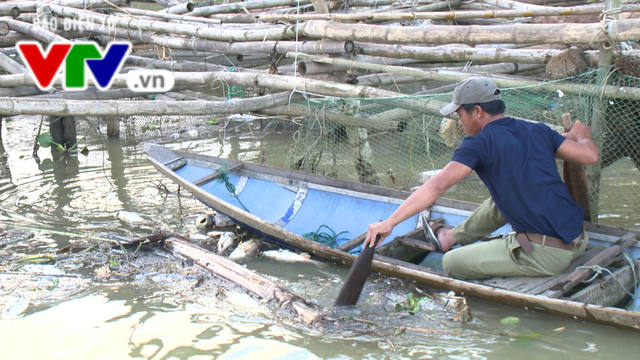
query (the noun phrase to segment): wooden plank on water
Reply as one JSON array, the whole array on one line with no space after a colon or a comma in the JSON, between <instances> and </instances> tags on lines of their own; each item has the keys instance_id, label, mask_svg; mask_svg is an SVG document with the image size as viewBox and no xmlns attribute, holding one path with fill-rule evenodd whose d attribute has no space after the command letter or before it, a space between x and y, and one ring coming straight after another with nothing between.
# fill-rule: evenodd
<instances>
[{"instance_id":1,"label":"wooden plank on water","mask_svg":"<svg viewBox=\"0 0 640 360\"><path fill-rule=\"evenodd\" d=\"M615 259L619 255L630 246L637 241L638 235L634 233L630 232L619 239L617 242L603 250L589 261L584 264L584 266L590 267L594 265L605 267L611 264ZM558 298L566 294L578 284L594 274L594 270L587 268L580 268L582 269L577 269L555 286L544 292L542 294L551 298Z\"/></svg>"},{"instance_id":2,"label":"wooden plank on water","mask_svg":"<svg viewBox=\"0 0 640 360\"><path fill-rule=\"evenodd\" d=\"M629 295L625 292L622 287L631 293L634 293L637 285L634 280L640 277L640 260L636 260L634 264L635 272L635 279L631 266L627 265L613 272L613 275L606 275L601 279L596 279L591 285L569 297L568 300L608 307L616 305Z\"/></svg>"},{"instance_id":3,"label":"wooden plank on water","mask_svg":"<svg viewBox=\"0 0 640 360\"><path fill-rule=\"evenodd\" d=\"M258 296L264 300L276 300L283 307L287 304L291 304L292 310L308 323L312 323L323 318L323 309L319 306L305 299L285 288L277 284L263 276L221 256L214 254L187 241L176 237L172 237L165 240L164 244L164 248L172 253L192 260L195 264L216 274L244 288L250 292Z\"/></svg>"}]
</instances>

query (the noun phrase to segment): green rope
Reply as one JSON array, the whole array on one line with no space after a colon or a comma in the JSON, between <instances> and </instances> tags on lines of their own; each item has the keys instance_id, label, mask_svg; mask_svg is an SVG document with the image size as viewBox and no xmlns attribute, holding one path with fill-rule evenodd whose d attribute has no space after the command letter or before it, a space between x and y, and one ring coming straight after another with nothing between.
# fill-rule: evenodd
<instances>
[{"instance_id":1,"label":"green rope","mask_svg":"<svg viewBox=\"0 0 640 360\"><path fill-rule=\"evenodd\" d=\"M219 183L224 183L226 188L236 199L239 203L244 209L246 211L250 214L250 212L246 207L240 200L236 194L236 189L234 185L229 181L229 170L227 165L226 162L225 162L223 167L219 168L218 171L220 173L220 177L218 180Z\"/></svg>"},{"instance_id":2,"label":"green rope","mask_svg":"<svg viewBox=\"0 0 640 360\"><path fill-rule=\"evenodd\" d=\"M343 231L336 234L334 230L329 227L325 225L321 225L315 232L311 232L303 234L303 237L314 241L327 246L332 247L337 244L338 240L350 240L347 238L337 238L344 233L348 233L348 231ZM323 227L327 228L331 233L323 232L319 232Z\"/></svg>"},{"instance_id":3,"label":"green rope","mask_svg":"<svg viewBox=\"0 0 640 360\"><path fill-rule=\"evenodd\" d=\"M635 274L636 273L633 261L626 253L623 253L625 259L629 262L631 270L634 276L634 293L629 292L618 280L609 269L601 267L600 265L584 266L579 266L575 269L590 269L596 273L589 279L583 281L583 283L587 283L591 282L604 272L609 273L613 279L620 287L620 288L634 299L638 297L636 293L637 280Z\"/></svg>"}]
</instances>

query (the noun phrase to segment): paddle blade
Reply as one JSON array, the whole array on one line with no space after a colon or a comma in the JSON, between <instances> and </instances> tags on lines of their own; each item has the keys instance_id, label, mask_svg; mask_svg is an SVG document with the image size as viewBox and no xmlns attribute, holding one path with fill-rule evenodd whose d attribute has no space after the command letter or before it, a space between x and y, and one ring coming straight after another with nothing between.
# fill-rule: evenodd
<instances>
[{"instance_id":1,"label":"paddle blade","mask_svg":"<svg viewBox=\"0 0 640 360\"><path fill-rule=\"evenodd\" d=\"M355 305L360 295L366 281L370 273L375 249L374 247L366 247L357 258L355 262L352 265L347 278L340 291L337 299L334 305L335 306Z\"/></svg>"}]
</instances>

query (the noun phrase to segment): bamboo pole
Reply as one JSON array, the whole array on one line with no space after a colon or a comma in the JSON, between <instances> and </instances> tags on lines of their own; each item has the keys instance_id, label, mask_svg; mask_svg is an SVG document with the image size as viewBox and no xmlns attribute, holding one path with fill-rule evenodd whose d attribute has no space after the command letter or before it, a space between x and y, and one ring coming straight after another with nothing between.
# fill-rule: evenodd
<instances>
[{"instance_id":1,"label":"bamboo pole","mask_svg":"<svg viewBox=\"0 0 640 360\"><path fill-rule=\"evenodd\" d=\"M348 53L353 51L354 45L352 41L324 41L326 40L296 42L292 41L263 41L229 42L215 41L203 39L187 38L165 35L158 35L151 31L140 31L136 29L111 29L99 26L95 26L89 27L90 23L86 22L77 22L81 25L86 25L87 33L114 36L122 39L139 40L143 42L165 46L172 49L181 49L197 51L203 51L228 55L235 54L260 54L283 53L295 51L303 52L313 54L331 54Z\"/></svg>"},{"instance_id":2,"label":"bamboo pole","mask_svg":"<svg viewBox=\"0 0 640 360\"><path fill-rule=\"evenodd\" d=\"M336 58L331 58L302 54L296 54L299 59L312 61L329 65L350 68L356 68L379 72L386 72L399 75L412 76L416 81L421 80L444 80L437 72L452 70L456 70L462 72L463 68L447 69L430 69L426 70L404 67L381 65L368 62L355 61ZM484 72L491 73L513 73L518 71L519 65L511 63L497 64L479 66L475 66L468 70L463 70L472 73ZM292 54L287 54L287 56L292 56Z\"/></svg>"},{"instance_id":3,"label":"bamboo pole","mask_svg":"<svg viewBox=\"0 0 640 360\"><path fill-rule=\"evenodd\" d=\"M516 10L503 10L481 11L470 10L464 11L445 11L423 12L370 12L347 14L283 14L267 13L256 15L256 19L262 21L289 21L287 22L314 20L341 21L367 21L372 22L387 21L435 20L446 20L501 18L509 19L517 17L558 16L570 15L601 14L605 7L601 5L588 5L565 8L560 8L542 7L534 9ZM621 7L621 12L636 12L640 11L640 5L633 4Z\"/></svg>"},{"instance_id":4,"label":"bamboo pole","mask_svg":"<svg viewBox=\"0 0 640 360\"><path fill-rule=\"evenodd\" d=\"M5 21L0 20L0 36L4 37L6 35L10 32L10 29L8 23Z\"/></svg>"},{"instance_id":5,"label":"bamboo pole","mask_svg":"<svg viewBox=\"0 0 640 360\"><path fill-rule=\"evenodd\" d=\"M291 94L288 92L247 99L237 99L233 101L222 101L218 102L210 101L176 101L172 102L150 101L94 100L76 100L24 99L0 98L0 112L1 116L22 115L85 116L103 116L160 115L194 115L232 113L243 113L288 104Z\"/></svg>"},{"instance_id":6,"label":"bamboo pole","mask_svg":"<svg viewBox=\"0 0 640 360\"><path fill-rule=\"evenodd\" d=\"M551 58L564 50L553 49L512 49L504 47L486 48L478 48L449 46L427 47L396 45L376 44L371 43L355 42L355 51L360 54L372 56L377 56L407 59L417 59L425 61L438 62L479 61L477 62L509 62L539 64L547 64ZM593 66L598 63L598 52L588 50L583 52L585 59L589 65ZM640 57L640 50L627 50L617 52L614 56L621 55L635 57Z\"/></svg>"},{"instance_id":7,"label":"bamboo pole","mask_svg":"<svg viewBox=\"0 0 640 360\"><path fill-rule=\"evenodd\" d=\"M306 14L288 14L266 13L255 15L256 19L264 22L275 21L286 21L291 22L313 20L341 21L345 22L358 21L378 22L383 21L406 21L430 19L435 20L445 20L502 18L509 19L517 17L560 16L573 15L600 14L605 9L604 5L587 5L571 7L552 7L528 5L531 7L515 8L508 10L493 10L489 11L483 10L449 11L431 11L419 12L413 8L411 12L362 12L346 14L335 13L331 14L326 13ZM635 4L621 6L621 12L640 12L640 5Z\"/></svg>"},{"instance_id":8,"label":"bamboo pole","mask_svg":"<svg viewBox=\"0 0 640 360\"><path fill-rule=\"evenodd\" d=\"M600 188L602 165L602 161L600 157L597 162L587 167L587 175L590 197L590 211L591 219L597 223L599 218L599 208ZM604 135L606 127L606 115L607 99L600 96L594 98L593 110L591 121L591 127L594 140L601 154L604 141ZM598 72L596 79L596 84L605 87L611 71L611 66L613 63L613 52L615 44L607 39L599 45ZM621 0L606 0L606 10L616 9L619 5ZM608 15L617 20L618 14L614 12Z\"/></svg>"},{"instance_id":9,"label":"bamboo pole","mask_svg":"<svg viewBox=\"0 0 640 360\"><path fill-rule=\"evenodd\" d=\"M259 0L257 1L250 1L209 6L200 7L189 13L192 16L203 17L215 14L239 12L243 12L247 10L252 10L284 6L293 6L307 4L311 3L311 0Z\"/></svg>"},{"instance_id":10,"label":"bamboo pole","mask_svg":"<svg viewBox=\"0 0 640 360\"><path fill-rule=\"evenodd\" d=\"M36 26L16 20L5 18L4 21L6 21L10 29L29 36L46 43L57 42L68 42L68 40L62 37L44 29L44 28Z\"/></svg>"},{"instance_id":11,"label":"bamboo pole","mask_svg":"<svg viewBox=\"0 0 640 360\"><path fill-rule=\"evenodd\" d=\"M177 15L184 14L190 12L194 10L195 6L192 2L185 2L187 3L183 3L176 5L168 7L159 11L161 12L169 14L179 14Z\"/></svg>"},{"instance_id":12,"label":"bamboo pole","mask_svg":"<svg viewBox=\"0 0 640 360\"><path fill-rule=\"evenodd\" d=\"M16 18L21 15L19 14L21 13L20 8L15 5L17 4L0 4L0 16L10 16L14 18Z\"/></svg>"},{"instance_id":13,"label":"bamboo pole","mask_svg":"<svg viewBox=\"0 0 640 360\"><path fill-rule=\"evenodd\" d=\"M53 13L60 16L82 19L108 25L111 28L120 28L132 30L149 31L168 33L212 40L237 42L254 41L279 40L295 38L295 32L291 27L283 26L275 26L267 29L245 30L216 29L190 25L169 23L164 23L156 21L140 20L124 17L118 18L105 16L94 13L71 8L54 5L49 5Z\"/></svg>"},{"instance_id":14,"label":"bamboo pole","mask_svg":"<svg viewBox=\"0 0 640 360\"><path fill-rule=\"evenodd\" d=\"M548 8L546 6L542 6L533 4L523 3L511 0L480 0L481 3L486 4L492 5L501 8L519 10L532 10L537 9ZM558 14L561 15L569 15L567 14Z\"/></svg>"},{"instance_id":15,"label":"bamboo pole","mask_svg":"<svg viewBox=\"0 0 640 360\"><path fill-rule=\"evenodd\" d=\"M0 97L16 97L27 96L39 94L43 92L35 86L19 86L21 87L5 88L0 88Z\"/></svg>"},{"instance_id":16,"label":"bamboo pole","mask_svg":"<svg viewBox=\"0 0 640 360\"><path fill-rule=\"evenodd\" d=\"M130 2L130 0L61 0L45 0L43 1L14 1L6 5L10 5L17 6L22 13L32 12L36 12L39 5L56 5L75 8L86 9L90 9L113 8L113 6L127 6Z\"/></svg>"},{"instance_id":17,"label":"bamboo pole","mask_svg":"<svg viewBox=\"0 0 640 360\"><path fill-rule=\"evenodd\" d=\"M480 44L499 44L503 43L524 44L561 44L572 45L606 41L609 35L615 42L626 41L633 41L640 38L640 19L635 19L613 21L607 28L611 33L604 33L600 24L520 24L489 26L479 26L475 25L465 26L430 25L419 27L378 26L362 24L345 24L323 21L309 21L300 26L299 35L314 38L337 40L351 40L367 42L393 44L440 44L463 43L471 45Z\"/></svg>"},{"instance_id":18,"label":"bamboo pole","mask_svg":"<svg viewBox=\"0 0 640 360\"><path fill-rule=\"evenodd\" d=\"M125 59L125 64L131 65L139 67L162 69L179 72L184 71L196 72L217 71L228 71L228 67L204 62L178 61L168 61L145 58L146 57L134 56L130 55Z\"/></svg>"},{"instance_id":19,"label":"bamboo pole","mask_svg":"<svg viewBox=\"0 0 640 360\"><path fill-rule=\"evenodd\" d=\"M401 129L403 119L395 119L383 118L377 115L369 116L365 117L344 115L339 113L330 112L325 110L314 111L314 110L302 105L292 104L292 105L276 107L257 111L257 113L274 116L280 116L284 115L292 117L302 117L317 116L337 124L350 127L356 127L365 128L370 130L383 131L397 131Z\"/></svg>"},{"instance_id":20,"label":"bamboo pole","mask_svg":"<svg viewBox=\"0 0 640 360\"><path fill-rule=\"evenodd\" d=\"M220 24L222 21L215 19L211 19L184 15L172 13L167 13L159 11L155 11L126 7L127 8L115 9L112 10L115 11L127 14L143 16L158 18L169 20L176 20L185 21L206 23L213 24Z\"/></svg>"},{"instance_id":21,"label":"bamboo pole","mask_svg":"<svg viewBox=\"0 0 640 360\"><path fill-rule=\"evenodd\" d=\"M273 88L282 91L290 91L295 90L329 96L359 98L405 96L404 94L389 92L382 94L379 89L374 88L314 80L298 77L275 75L260 73L212 72L193 73L187 72L173 73L176 86L191 85L211 86L217 82L224 81L230 84L253 87ZM568 94L576 94L635 100L640 100L640 88L608 85L596 88L591 86L560 81L539 82L530 80L510 79L489 74L482 74L489 77L501 88L507 88L529 86L535 86L539 90L543 90L555 93L560 90ZM462 72L446 71L425 71L430 77L424 78L454 83L476 75ZM0 76L0 87L35 86L33 78L29 75L14 74ZM114 77L112 87L126 87L126 75L120 73ZM59 80L55 84L60 85Z\"/></svg>"},{"instance_id":22,"label":"bamboo pole","mask_svg":"<svg viewBox=\"0 0 640 360\"><path fill-rule=\"evenodd\" d=\"M329 14L329 10L325 0L311 0L313 4L314 9L317 14Z\"/></svg>"},{"instance_id":23,"label":"bamboo pole","mask_svg":"<svg viewBox=\"0 0 640 360\"><path fill-rule=\"evenodd\" d=\"M0 68L2 68L8 72L12 74L16 74L27 73L27 69L23 66L8 56L1 52L0 53Z\"/></svg>"}]
</instances>

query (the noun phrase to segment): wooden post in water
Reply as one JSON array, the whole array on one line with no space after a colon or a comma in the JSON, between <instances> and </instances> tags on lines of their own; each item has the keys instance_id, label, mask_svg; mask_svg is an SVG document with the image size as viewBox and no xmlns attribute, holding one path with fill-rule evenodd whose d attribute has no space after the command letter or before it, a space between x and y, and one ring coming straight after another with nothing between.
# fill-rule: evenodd
<instances>
[{"instance_id":1,"label":"wooden post in water","mask_svg":"<svg viewBox=\"0 0 640 360\"><path fill-rule=\"evenodd\" d=\"M107 136L111 138L118 138L120 134L119 120L119 116L108 116L106 117L105 117L107 124Z\"/></svg>"},{"instance_id":2,"label":"wooden post in water","mask_svg":"<svg viewBox=\"0 0 640 360\"><path fill-rule=\"evenodd\" d=\"M599 213L599 194L602 165L601 158L595 163L587 168L587 179L591 196L590 207L591 221L597 224ZM600 97L594 97L593 109L591 123L592 136L601 154L603 143L606 115L607 99ZM613 64L615 43L608 40L600 44L599 49L598 65L599 71L597 75L596 82L598 87L606 85L606 82L611 72L610 66ZM619 7L620 0L606 0L605 11L614 9ZM615 13L605 15L613 19L617 19L619 14Z\"/></svg>"},{"instance_id":3,"label":"wooden post in water","mask_svg":"<svg viewBox=\"0 0 640 360\"><path fill-rule=\"evenodd\" d=\"M64 140L63 131L63 125L62 116L46 116L49 123L49 132L52 138L52 141L59 144L63 144ZM52 144L52 150L55 145Z\"/></svg>"},{"instance_id":4,"label":"wooden post in water","mask_svg":"<svg viewBox=\"0 0 640 360\"><path fill-rule=\"evenodd\" d=\"M75 116L65 116L61 119L62 121L62 140L63 140L62 144L68 149L72 147L77 143L76 125Z\"/></svg>"}]
</instances>

